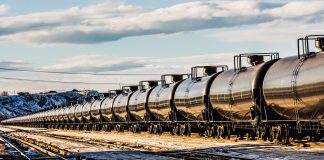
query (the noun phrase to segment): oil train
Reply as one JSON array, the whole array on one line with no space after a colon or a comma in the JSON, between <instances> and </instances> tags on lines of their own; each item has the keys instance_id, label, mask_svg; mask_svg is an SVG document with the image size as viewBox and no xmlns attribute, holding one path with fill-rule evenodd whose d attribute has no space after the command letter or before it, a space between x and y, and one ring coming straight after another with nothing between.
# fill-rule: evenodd
<instances>
[{"instance_id":1,"label":"oil train","mask_svg":"<svg viewBox=\"0 0 324 160\"><path fill-rule=\"evenodd\" d=\"M252 139L259 138L266 140L276 140L288 143L293 139L298 140L307 138L312 141L321 141L324 137L324 35L312 35L297 39L298 47L298 55L279 59L279 53L264 53L240 54L234 57L234 69L229 70L226 65L206 66L198 66L191 68L191 74L175 74L163 75L159 81L141 81L137 86L123 86L121 90L111 90L101 98L95 98L61 107L24 116L8 119L1 122L3 124L81 130L102 130L109 131L113 130L120 131L128 130L137 133L145 130L153 134L160 134L165 131L175 135L189 135L193 133L198 133L202 136L229 138L233 135ZM309 43L314 43L319 52L310 52ZM247 59L249 66L244 68L243 59Z\"/></svg>"}]
</instances>

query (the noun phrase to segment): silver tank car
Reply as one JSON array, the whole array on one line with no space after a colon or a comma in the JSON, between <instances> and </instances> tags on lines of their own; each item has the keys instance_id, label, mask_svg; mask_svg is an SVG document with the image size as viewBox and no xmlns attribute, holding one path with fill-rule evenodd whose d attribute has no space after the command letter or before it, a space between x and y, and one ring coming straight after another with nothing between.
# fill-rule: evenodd
<instances>
[{"instance_id":1,"label":"silver tank car","mask_svg":"<svg viewBox=\"0 0 324 160\"><path fill-rule=\"evenodd\" d=\"M81 113L82 111L82 116L85 121L85 122L89 122L91 121L91 117L90 113L91 107L95 100L93 97L92 99L88 101L83 105L82 109Z\"/></svg>"},{"instance_id":2,"label":"silver tank car","mask_svg":"<svg viewBox=\"0 0 324 160\"><path fill-rule=\"evenodd\" d=\"M183 80L184 76L187 76L188 74L183 75L183 74L179 75L162 75L162 84L155 87L151 92L148 99L148 106L149 112L154 116L149 118L152 121L158 121L171 120L170 117L171 112L174 105L173 103L174 93L180 82ZM171 83L169 84L166 83L166 77L171 77Z\"/></svg>"},{"instance_id":3,"label":"silver tank car","mask_svg":"<svg viewBox=\"0 0 324 160\"><path fill-rule=\"evenodd\" d=\"M51 109L49 115L51 124L52 123L56 122L55 121L55 115L56 109Z\"/></svg>"},{"instance_id":4,"label":"silver tank car","mask_svg":"<svg viewBox=\"0 0 324 160\"><path fill-rule=\"evenodd\" d=\"M58 114L57 116L60 123L63 123L64 121L64 116L63 118L64 110L65 106L61 106L59 109Z\"/></svg>"},{"instance_id":5,"label":"silver tank car","mask_svg":"<svg viewBox=\"0 0 324 160\"><path fill-rule=\"evenodd\" d=\"M44 117L46 123L50 123L50 114L51 110L47 110L46 112L45 110Z\"/></svg>"},{"instance_id":6,"label":"silver tank car","mask_svg":"<svg viewBox=\"0 0 324 160\"><path fill-rule=\"evenodd\" d=\"M223 72L216 77L211 86L210 91L210 100L214 109L222 116L220 120L231 120L235 121L242 120L251 120L255 118L255 111L257 107L255 101L258 92L261 87L264 74L272 64L276 62L279 57L279 53L259 53L257 54L241 54L234 57L234 69ZM242 67L242 58L247 58L250 65L253 65L250 67ZM264 61L265 56L270 57L271 61L265 62Z\"/></svg>"},{"instance_id":7,"label":"silver tank car","mask_svg":"<svg viewBox=\"0 0 324 160\"><path fill-rule=\"evenodd\" d=\"M92 118L93 121L95 122L99 122L101 118L100 112L100 108L103 101L103 99L99 99L101 98L94 100L94 101L91 106L90 110L90 114Z\"/></svg>"},{"instance_id":8,"label":"silver tank car","mask_svg":"<svg viewBox=\"0 0 324 160\"><path fill-rule=\"evenodd\" d=\"M60 107L56 109L54 114L54 118L55 122L58 122L56 123L60 122L61 118L60 115L61 111L61 107Z\"/></svg>"},{"instance_id":9,"label":"silver tank car","mask_svg":"<svg viewBox=\"0 0 324 160\"><path fill-rule=\"evenodd\" d=\"M74 112L75 118L77 122L83 122L82 113L82 109L84 104L85 106L85 102L81 102L77 104L75 109Z\"/></svg>"},{"instance_id":10,"label":"silver tank car","mask_svg":"<svg viewBox=\"0 0 324 160\"><path fill-rule=\"evenodd\" d=\"M78 104L72 103L68 109L67 112L68 117L71 122L75 123L76 121L75 111L76 107Z\"/></svg>"},{"instance_id":11,"label":"silver tank car","mask_svg":"<svg viewBox=\"0 0 324 160\"><path fill-rule=\"evenodd\" d=\"M324 68L324 40L323 36L321 38L311 37L307 37L304 39L300 39L304 42L306 39L308 44L309 39L315 40L316 47L320 49L320 52L316 53L307 51L303 56L295 56L284 58L275 63L268 71L265 76L263 84L263 94L268 107L278 114L280 120L307 120L324 119L324 76L323 72Z\"/></svg>"},{"instance_id":12,"label":"silver tank car","mask_svg":"<svg viewBox=\"0 0 324 160\"><path fill-rule=\"evenodd\" d=\"M69 106L65 106L63 110L63 114L62 115L64 122L69 122L69 110L71 105L67 105Z\"/></svg>"},{"instance_id":13,"label":"silver tank car","mask_svg":"<svg viewBox=\"0 0 324 160\"><path fill-rule=\"evenodd\" d=\"M101 115L102 117L102 121L107 122L113 121L112 120L112 115L113 117L112 110L112 106L114 101L117 96L118 95L122 93L122 91L120 90L111 90L108 92L108 96L102 101L100 108Z\"/></svg>"},{"instance_id":14,"label":"silver tank car","mask_svg":"<svg viewBox=\"0 0 324 160\"><path fill-rule=\"evenodd\" d=\"M147 104L147 100L149 95L152 90L153 89L158 85L158 81L141 81L139 85L139 89L133 93L129 100L128 109L129 109L131 121L144 121L146 118ZM146 85L143 84L148 83L147 88L144 88Z\"/></svg>"},{"instance_id":15,"label":"silver tank car","mask_svg":"<svg viewBox=\"0 0 324 160\"><path fill-rule=\"evenodd\" d=\"M122 93L117 96L114 101L112 107L112 109L114 117L114 121L117 122L123 122L128 121L128 112L127 108L130 96L138 89L138 86L123 86L122 89Z\"/></svg>"},{"instance_id":16,"label":"silver tank car","mask_svg":"<svg viewBox=\"0 0 324 160\"><path fill-rule=\"evenodd\" d=\"M227 66L197 66L192 68L191 69L191 78L186 79L180 83L175 92L174 101L176 109L182 116L186 120L194 120L192 121L204 120L203 112L209 107L209 89L212 82L217 75L218 75L217 70L222 71L229 69ZM198 71L202 69L203 71L203 75L199 74L198 78Z\"/></svg>"}]
</instances>

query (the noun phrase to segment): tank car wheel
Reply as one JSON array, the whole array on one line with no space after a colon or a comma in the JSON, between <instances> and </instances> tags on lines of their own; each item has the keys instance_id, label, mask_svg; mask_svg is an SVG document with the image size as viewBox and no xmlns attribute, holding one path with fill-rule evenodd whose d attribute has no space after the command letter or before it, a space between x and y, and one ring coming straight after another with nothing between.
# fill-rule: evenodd
<instances>
[{"instance_id":1,"label":"tank car wheel","mask_svg":"<svg viewBox=\"0 0 324 160\"><path fill-rule=\"evenodd\" d=\"M250 130L249 139L252 140L256 140L256 133L253 129L251 132Z\"/></svg>"},{"instance_id":2,"label":"tank car wheel","mask_svg":"<svg viewBox=\"0 0 324 160\"><path fill-rule=\"evenodd\" d=\"M179 129L178 125L177 125L173 127L172 132L171 134L174 135L178 135L179 130L178 127Z\"/></svg>"},{"instance_id":3,"label":"tank car wheel","mask_svg":"<svg viewBox=\"0 0 324 160\"><path fill-rule=\"evenodd\" d=\"M284 136L284 143L286 144L290 144L290 130L288 124L286 127L285 125L284 131L285 129Z\"/></svg>"},{"instance_id":4,"label":"tank car wheel","mask_svg":"<svg viewBox=\"0 0 324 160\"><path fill-rule=\"evenodd\" d=\"M207 126L207 128L205 132L206 132L205 135L207 137L212 137L214 133L213 132L213 127L209 126Z\"/></svg>"},{"instance_id":5,"label":"tank car wheel","mask_svg":"<svg viewBox=\"0 0 324 160\"><path fill-rule=\"evenodd\" d=\"M186 126L184 125L180 125L180 131L179 129L180 135L180 136L184 136L186 131Z\"/></svg>"},{"instance_id":6,"label":"tank car wheel","mask_svg":"<svg viewBox=\"0 0 324 160\"><path fill-rule=\"evenodd\" d=\"M114 130L118 132L119 130L119 125L115 125Z\"/></svg>"},{"instance_id":7,"label":"tank car wheel","mask_svg":"<svg viewBox=\"0 0 324 160\"><path fill-rule=\"evenodd\" d=\"M153 125L153 134L157 134L158 130L158 129L157 125Z\"/></svg>"},{"instance_id":8,"label":"tank car wheel","mask_svg":"<svg viewBox=\"0 0 324 160\"><path fill-rule=\"evenodd\" d=\"M227 133L226 131L227 135L226 134L228 140L229 139L231 138L231 128L232 127L228 126L226 128Z\"/></svg>"},{"instance_id":9,"label":"tank car wheel","mask_svg":"<svg viewBox=\"0 0 324 160\"><path fill-rule=\"evenodd\" d=\"M161 135L162 135L163 131L163 129L161 125L158 125L158 134Z\"/></svg>"},{"instance_id":10,"label":"tank car wheel","mask_svg":"<svg viewBox=\"0 0 324 160\"><path fill-rule=\"evenodd\" d=\"M131 132L134 133L133 125L132 125L127 129Z\"/></svg>"},{"instance_id":11,"label":"tank car wheel","mask_svg":"<svg viewBox=\"0 0 324 160\"><path fill-rule=\"evenodd\" d=\"M153 133L152 129L153 129L152 125L149 125L148 128L148 133L152 134Z\"/></svg>"},{"instance_id":12,"label":"tank car wheel","mask_svg":"<svg viewBox=\"0 0 324 160\"><path fill-rule=\"evenodd\" d=\"M218 133L219 137L223 138L224 140L226 138L225 134L225 130L224 126L218 126Z\"/></svg>"},{"instance_id":13,"label":"tank car wheel","mask_svg":"<svg viewBox=\"0 0 324 160\"><path fill-rule=\"evenodd\" d=\"M321 138L321 134L319 133L315 133L314 136L314 138L313 138L315 142L319 142Z\"/></svg>"},{"instance_id":14,"label":"tank car wheel","mask_svg":"<svg viewBox=\"0 0 324 160\"><path fill-rule=\"evenodd\" d=\"M187 126L187 136L191 136L191 125L189 123Z\"/></svg>"}]
</instances>

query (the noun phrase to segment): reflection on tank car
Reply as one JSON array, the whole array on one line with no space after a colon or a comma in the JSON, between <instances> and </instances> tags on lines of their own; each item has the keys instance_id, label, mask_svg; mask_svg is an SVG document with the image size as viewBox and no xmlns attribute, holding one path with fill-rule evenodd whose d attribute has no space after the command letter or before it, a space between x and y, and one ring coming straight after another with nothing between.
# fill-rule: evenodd
<instances>
[{"instance_id":1,"label":"reflection on tank car","mask_svg":"<svg viewBox=\"0 0 324 160\"><path fill-rule=\"evenodd\" d=\"M227 66L198 66L192 68L191 78L186 79L180 83L175 92L174 99L175 106L178 112L187 120L194 120L192 121L204 120L203 116L203 112L208 108L209 104L209 89L210 85L214 79L219 73L217 73L217 69L222 69L219 71L227 70ZM197 76L197 69L201 68L204 70L204 74L201 78Z\"/></svg>"},{"instance_id":2,"label":"reflection on tank car","mask_svg":"<svg viewBox=\"0 0 324 160\"><path fill-rule=\"evenodd\" d=\"M175 90L181 81L183 81L183 76L185 75L163 75L162 78L162 84L155 87L151 92L148 99L148 108L153 117L151 117L153 121L161 121L170 120L170 115L172 111L173 103L173 99ZM171 77L172 84L167 84L165 78L167 77Z\"/></svg>"},{"instance_id":3,"label":"reflection on tank car","mask_svg":"<svg viewBox=\"0 0 324 160\"><path fill-rule=\"evenodd\" d=\"M223 72L215 79L211 86L210 91L210 98L212 105L218 113L220 113L224 118L237 121L240 120L250 120L256 118L251 116L254 114L255 98L256 94L253 94L253 92L257 92L262 86L263 75L268 69L278 58L277 53L270 53L267 55L259 55L243 54L236 56L237 58L246 57L250 60L251 67L242 67L241 64L234 64L236 65L234 69ZM273 56L274 59L264 63L263 56Z\"/></svg>"},{"instance_id":4,"label":"reflection on tank car","mask_svg":"<svg viewBox=\"0 0 324 160\"><path fill-rule=\"evenodd\" d=\"M146 119L145 120L147 113L147 102L148 96L154 88L155 87L158 85L158 81L141 81L139 85L139 89L135 91L132 95L129 100L128 108L130 113L131 121L145 121ZM148 83L148 88L143 88L145 87L144 83Z\"/></svg>"},{"instance_id":5,"label":"reflection on tank car","mask_svg":"<svg viewBox=\"0 0 324 160\"><path fill-rule=\"evenodd\" d=\"M114 101L112 106L112 110L115 120L115 121L120 122L120 121L125 122L127 121L128 113L127 108L129 97L136 91L138 86L123 86L122 91L122 93L117 96Z\"/></svg>"}]
</instances>

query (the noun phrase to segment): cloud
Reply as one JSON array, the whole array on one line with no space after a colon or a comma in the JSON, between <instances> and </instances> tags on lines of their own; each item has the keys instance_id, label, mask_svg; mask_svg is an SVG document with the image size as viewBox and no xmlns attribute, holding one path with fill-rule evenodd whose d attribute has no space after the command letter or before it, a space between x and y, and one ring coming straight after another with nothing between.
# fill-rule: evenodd
<instances>
[{"instance_id":1,"label":"cloud","mask_svg":"<svg viewBox=\"0 0 324 160\"><path fill-rule=\"evenodd\" d=\"M227 65L232 66L232 58L235 53L224 53L222 54L208 54L192 56L186 56L165 58L153 57L114 57L99 55L82 55L65 59L60 63L54 65L48 66L43 67L43 69L48 69L56 71L66 71L81 72L85 72L118 73L130 73L134 72L139 73L158 73L162 74L171 73L184 73L190 71L190 67L197 65Z\"/></svg>"},{"instance_id":2,"label":"cloud","mask_svg":"<svg viewBox=\"0 0 324 160\"><path fill-rule=\"evenodd\" d=\"M5 5L0 5L0 15L2 15L6 13L8 11L9 7Z\"/></svg>"},{"instance_id":3,"label":"cloud","mask_svg":"<svg viewBox=\"0 0 324 160\"><path fill-rule=\"evenodd\" d=\"M145 65L144 61L139 61L139 59L144 59L144 57L131 57L113 58L108 56L96 55L81 55L79 56L73 57L62 60L62 62L54 65L43 67L43 69L48 69L58 71L80 72L95 72L95 73L99 72L116 71L120 71L137 68L144 67Z\"/></svg>"},{"instance_id":4,"label":"cloud","mask_svg":"<svg viewBox=\"0 0 324 160\"><path fill-rule=\"evenodd\" d=\"M225 28L267 23L279 20L300 21L305 21L305 19L313 19L323 14L324 8L324 2L317 1L277 3L271 2L266 3L254 1L222 1L218 2L212 1L199 1L179 4L164 8L149 9L138 6L119 4L101 4L93 5L81 8L75 7L68 9L49 12L36 13L14 16L4 16L0 17L0 42L15 41L40 45L53 44L87 44L114 41L127 37L160 34L171 34L180 32L191 31L214 28Z\"/></svg>"},{"instance_id":5,"label":"cloud","mask_svg":"<svg viewBox=\"0 0 324 160\"><path fill-rule=\"evenodd\" d=\"M30 63L29 63L22 61L17 60L15 61L2 60L1 62L0 60L0 67L5 68L20 68L28 66Z\"/></svg>"}]
</instances>

